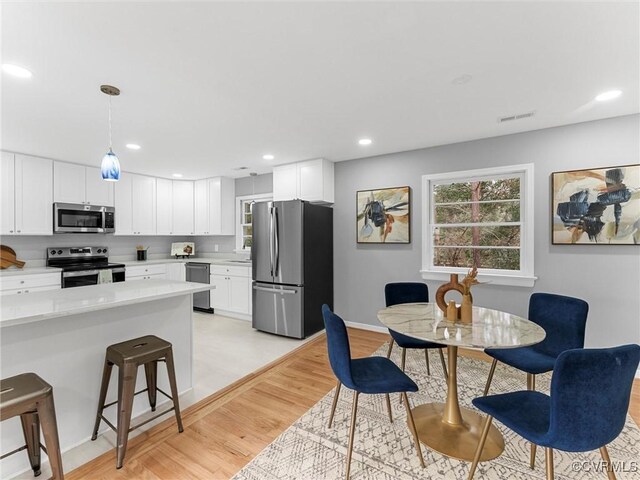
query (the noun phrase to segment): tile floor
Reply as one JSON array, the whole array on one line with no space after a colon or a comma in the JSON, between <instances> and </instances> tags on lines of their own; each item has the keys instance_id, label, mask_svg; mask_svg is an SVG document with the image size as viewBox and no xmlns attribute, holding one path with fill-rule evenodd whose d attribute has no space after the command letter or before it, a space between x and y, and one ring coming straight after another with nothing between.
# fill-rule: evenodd
<instances>
[{"instance_id":1,"label":"tile floor","mask_svg":"<svg viewBox=\"0 0 640 480\"><path fill-rule=\"evenodd\" d=\"M248 374L264 366L296 348L312 338L300 340L276 336L254 330L251 326L251 322L222 316L194 312L194 386L192 390L180 396L180 407L184 409ZM115 435L111 430L99 436L95 442L87 441L63 453L63 463L66 473L115 447ZM130 439L141 431L148 429L168 417L164 416L131 433ZM23 480L34 479L31 469L13 478ZM42 478L49 478L51 474L47 461L42 468ZM138 420L144 419L146 415L141 415ZM92 426L88 425L89 433Z\"/></svg>"}]
</instances>

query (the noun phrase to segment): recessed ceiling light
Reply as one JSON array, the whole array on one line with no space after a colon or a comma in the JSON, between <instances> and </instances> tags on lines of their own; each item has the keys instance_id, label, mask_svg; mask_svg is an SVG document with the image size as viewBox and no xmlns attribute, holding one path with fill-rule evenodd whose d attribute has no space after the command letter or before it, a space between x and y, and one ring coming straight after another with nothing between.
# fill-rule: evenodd
<instances>
[{"instance_id":1,"label":"recessed ceiling light","mask_svg":"<svg viewBox=\"0 0 640 480\"><path fill-rule=\"evenodd\" d=\"M183 176L183 175L179 173L176 173L172 174L173 177L178 178L182 178Z\"/></svg>"},{"instance_id":2,"label":"recessed ceiling light","mask_svg":"<svg viewBox=\"0 0 640 480\"><path fill-rule=\"evenodd\" d=\"M2 70L6 73L16 77L23 78L28 78L32 77L32 72L25 68L17 65L11 64L2 64Z\"/></svg>"},{"instance_id":3,"label":"recessed ceiling light","mask_svg":"<svg viewBox=\"0 0 640 480\"><path fill-rule=\"evenodd\" d=\"M455 85L462 85L467 83L471 81L473 77L468 74L464 74L462 75L454 78L451 83Z\"/></svg>"},{"instance_id":4,"label":"recessed ceiling light","mask_svg":"<svg viewBox=\"0 0 640 480\"><path fill-rule=\"evenodd\" d=\"M370 145L372 142L372 140L368 138L364 138L362 139L361 139L357 142L361 145Z\"/></svg>"},{"instance_id":5,"label":"recessed ceiling light","mask_svg":"<svg viewBox=\"0 0 640 480\"><path fill-rule=\"evenodd\" d=\"M618 97L622 94L622 90L611 90L602 93L595 97L595 100L600 102L614 99Z\"/></svg>"},{"instance_id":6,"label":"recessed ceiling light","mask_svg":"<svg viewBox=\"0 0 640 480\"><path fill-rule=\"evenodd\" d=\"M140 150L141 148L141 146L137 144L129 143L130 144L126 144L126 146L128 149L135 150Z\"/></svg>"},{"instance_id":7,"label":"recessed ceiling light","mask_svg":"<svg viewBox=\"0 0 640 480\"><path fill-rule=\"evenodd\" d=\"M261 157L265 160L273 160L275 158L274 155L270 154L266 154Z\"/></svg>"}]
</instances>

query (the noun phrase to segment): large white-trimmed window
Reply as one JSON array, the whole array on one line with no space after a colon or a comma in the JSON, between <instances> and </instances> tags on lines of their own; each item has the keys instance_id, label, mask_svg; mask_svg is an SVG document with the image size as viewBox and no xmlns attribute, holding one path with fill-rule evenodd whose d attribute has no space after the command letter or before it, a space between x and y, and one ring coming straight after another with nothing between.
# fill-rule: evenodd
<instances>
[{"instance_id":1,"label":"large white-trimmed window","mask_svg":"<svg viewBox=\"0 0 640 480\"><path fill-rule=\"evenodd\" d=\"M236 252L241 253L243 252L250 253L252 244L252 212L253 204L257 202L272 201L272 194L256 194L254 195L249 195L236 197L236 212L238 215L236 227Z\"/></svg>"},{"instance_id":2,"label":"large white-trimmed window","mask_svg":"<svg viewBox=\"0 0 640 480\"><path fill-rule=\"evenodd\" d=\"M534 264L533 163L502 167L481 169L423 176L423 267L421 272L424 279L447 280L452 272L462 274L477 265L479 280L501 285L532 286L536 279L534 275Z\"/></svg>"}]
</instances>

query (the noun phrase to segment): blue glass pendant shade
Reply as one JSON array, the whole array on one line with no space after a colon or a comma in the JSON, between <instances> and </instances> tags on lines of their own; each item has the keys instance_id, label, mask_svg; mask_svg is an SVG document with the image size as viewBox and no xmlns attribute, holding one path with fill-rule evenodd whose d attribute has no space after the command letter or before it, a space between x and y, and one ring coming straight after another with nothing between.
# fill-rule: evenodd
<instances>
[{"instance_id":1,"label":"blue glass pendant shade","mask_svg":"<svg viewBox=\"0 0 640 480\"><path fill-rule=\"evenodd\" d=\"M101 171L102 179L106 181L118 181L120 177L120 166L119 161L117 157L110 147L110 149L103 158L101 164Z\"/></svg>"}]
</instances>

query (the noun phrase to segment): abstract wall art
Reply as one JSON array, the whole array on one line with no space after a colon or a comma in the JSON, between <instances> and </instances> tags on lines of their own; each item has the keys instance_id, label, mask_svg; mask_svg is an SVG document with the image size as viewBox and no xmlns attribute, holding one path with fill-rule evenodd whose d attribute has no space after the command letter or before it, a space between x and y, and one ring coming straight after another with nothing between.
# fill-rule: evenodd
<instances>
[{"instance_id":1,"label":"abstract wall art","mask_svg":"<svg viewBox=\"0 0 640 480\"><path fill-rule=\"evenodd\" d=\"M410 186L359 191L356 193L357 211L357 243L410 244Z\"/></svg>"},{"instance_id":2,"label":"abstract wall art","mask_svg":"<svg viewBox=\"0 0 640 480\"><path fill-rule=\"evenodd\" d=\"M613 244L640 245L640 164L552 173L552 244Z\"/></svg>"}]
</instances>

